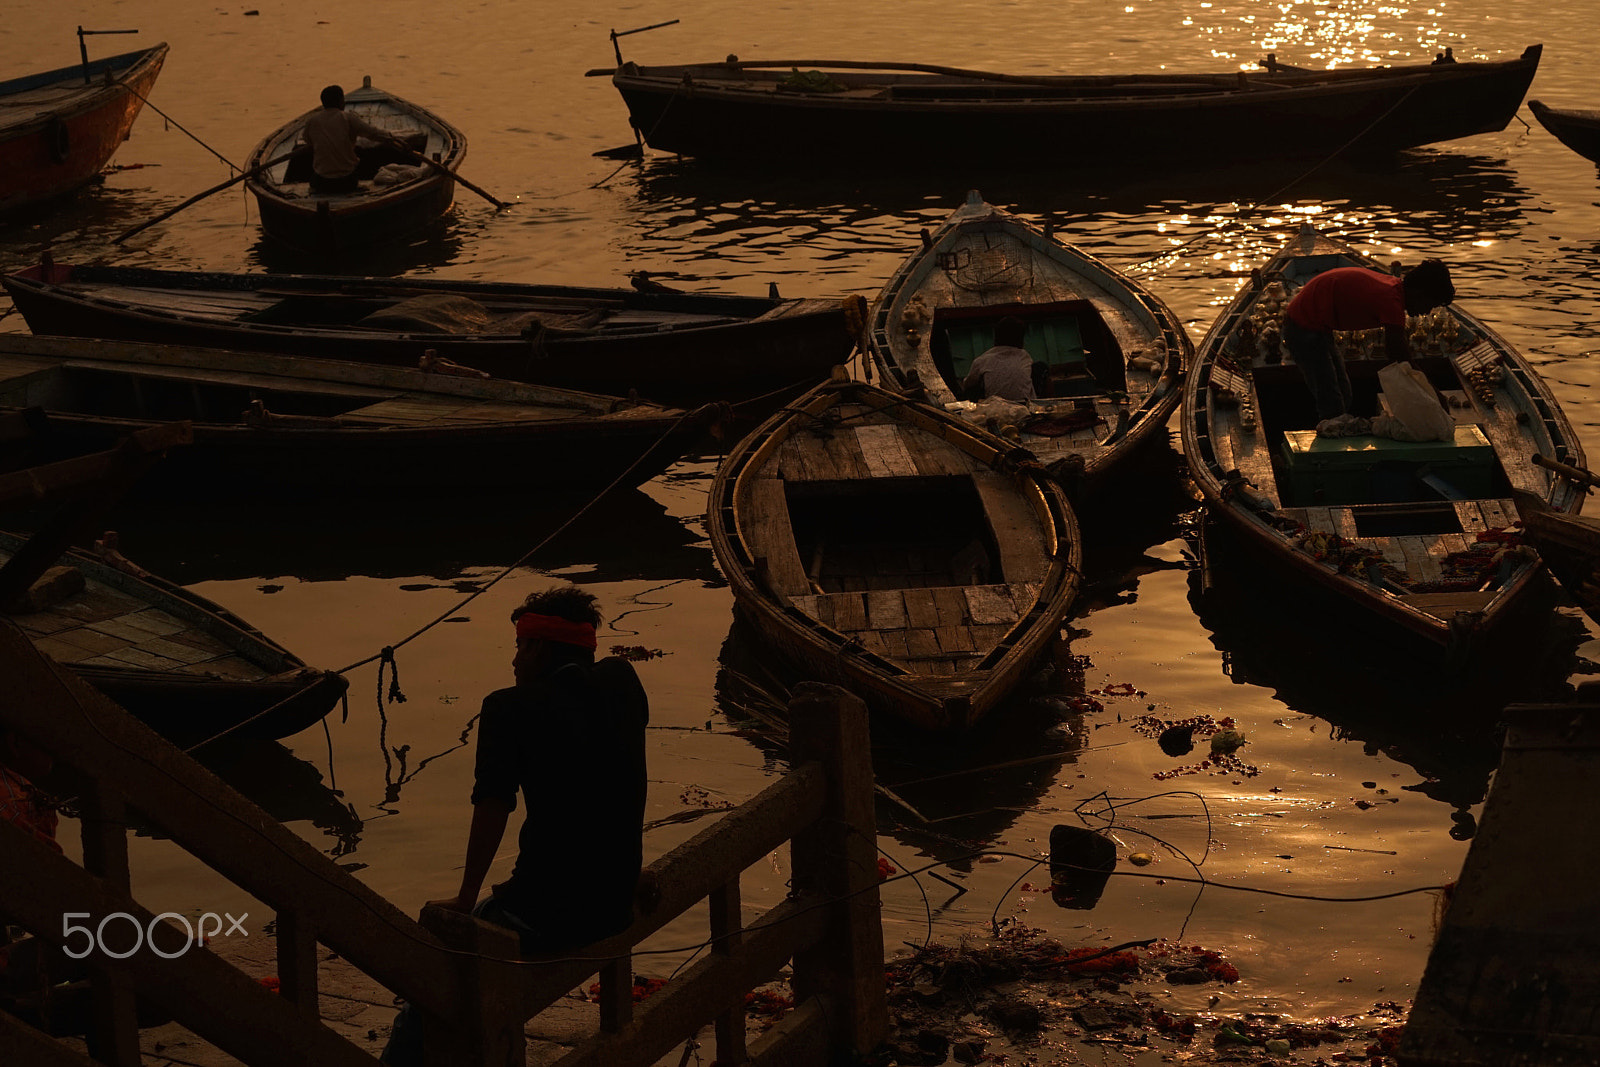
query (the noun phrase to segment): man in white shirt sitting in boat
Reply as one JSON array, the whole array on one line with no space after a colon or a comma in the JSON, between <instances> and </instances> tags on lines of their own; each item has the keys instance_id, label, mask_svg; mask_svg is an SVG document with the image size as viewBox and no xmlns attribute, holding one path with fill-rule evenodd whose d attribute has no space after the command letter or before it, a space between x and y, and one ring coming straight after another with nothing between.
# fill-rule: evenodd
<instances>
[{"instance_id":1,"label":"man in white shirt sitting in boat","mask_svg":"<svg viewBox=\"0 0 1600 1067\"><path fill-rule=\"evenodd\" d=\"M1027 325L1014 315L999 320L994 329L994 345L976 358L962 384L967 396L972 398L997 397L1019 403L1027 403L1036 399L1034 361L1023 346Z\"/></svg>"},{"instance_id":2,"label":"man in white shirt sitting in boat","mask_svg":"<svg viewBox=\"0 0 1600 1067\"><path fill-rule=\"evenodd\" d=\"M312 149L312 174L310 182L312 192L329 194L353 192L358 189L357 169L360 161L356 149L357 136L403 148L397 138L346 111L343 87L331 84L321 92L322 109L306 119L300 141Z\"/></svg>"}]
</instances>

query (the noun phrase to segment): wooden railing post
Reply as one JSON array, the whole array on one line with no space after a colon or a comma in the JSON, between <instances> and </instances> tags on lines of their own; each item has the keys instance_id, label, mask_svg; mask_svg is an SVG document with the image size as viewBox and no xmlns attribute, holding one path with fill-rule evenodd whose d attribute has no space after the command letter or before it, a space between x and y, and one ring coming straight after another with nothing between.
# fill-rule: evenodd
<instances>
[{"instance_id":1,"label":"wooden railing post","mask_svg":"<svg viewBox=\"0 0 1600 1067\"><path fill-rule=\"evenodd\" d=\"M109 968L92 965L90 972L91 1026L87 1038L91 1056L111 1067L138 1067L141 1061L134 994L129 985ZM111 890L124 894L130 893L130 873L126 831L126 807L122 797L111 787L95 781L85 790L83 818L81 823L84 869L102 879ZM98 939L87 961L93 965L105 948L98 940L99 925L107 916L89 916L88 922L94 924ZM129 934L127 922L108 928L112 936L122 938Z\"/></svg>"},{"instance_id":2,"label":"wooden railing post","mask_svg":"<svg viewBox=\"0 0 1600 1067\"><path fill-rule=\"evenodd\" d=\"M709 894L710 930L713 939L712 953L724 956L733 954L743 941L740 884L736 875L733 880ZM731 1067L745 1063L748 1059L745 1039L746 1011L742 1003L717 1016L715 1024L716 1064Z\"/></svg>"},{"instance_id":3,"label":"wooden railing post","mask_svg":"<svg viewBox=\"0 0 1600 1067\"><path fill-rule=\"evenodd\" d=\"M789 706L791 758L797 764L816 759L827 769L828 781L824 813L813 825L795 835L791 849L795 891L808 891L832 902L830 934L794 957L795 1001L818 996L835 1010L829 1026L833 1053L860 1056L873 1051L888 1035L872 770L866 706L859 698L836 686L809 682L798 685Z\"/></svg>"},{"instance_id":4,"label":"wooden railing post","mask_svg":"<svg viewBox=\"0 0 1600 1067\"><path fill-rule=\"evenodd\" d=\"M420 917L421 925L458 953L457 959L462 979L463 999L453 1019L423 1014L423 1062L429 1067L524 1067L526 1059L525 1015L520 994L520 938L513 931L458 912L426 905Z\"/></svg>"},{"instance_id":5,"label":"wooden railing post","mask_svg":"<svg viewBox=\"0 0 1600 1067\"><path fill-rule=\"evenodd\" d=\"M314 928L305 916L291 909L281 909L276 915L276 934L277 962L281 996L292 1003L301 1017L310 1020L320 1020L317 945Z\"/></svg>"}]
</instances>

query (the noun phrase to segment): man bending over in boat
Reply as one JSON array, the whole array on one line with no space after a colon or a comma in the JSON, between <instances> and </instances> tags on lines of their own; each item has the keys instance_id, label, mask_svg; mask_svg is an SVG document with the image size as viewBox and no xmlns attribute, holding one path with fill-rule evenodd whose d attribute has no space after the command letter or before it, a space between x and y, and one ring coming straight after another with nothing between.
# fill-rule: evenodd
<instances>
[{"instance_id":1,"label":"man bending over in boat","mask_svg":"<svg viewBox=\"0 0 1600 1067\"><path fill-rule=\"evenodd\" d=\"M594 596L572 585L532 594L511 616L515 625L514 686L491 693L484 701L479 721L472 817L461 884L456 896L429 905L472 914L518 933L523 956L570 951L625 930L633 921L633 899L642 864L642 828L647 786L645 742L649 703L631 663L616 656L595 660L599 614ZM527 807L519 837L519 853L510 878L480 903L478 897L520 791ZM408 1006L401 1012L381 1062L403 1066L420 1062L420 1017Z\"/></svg>"},{"instance_id":2,"label":"man bending over in boat","mask_svg":"<svg viewBox=\"0 0 1600 1067\"><path fill-rule=\"evenodd\" d=\"M1298 290L1285 310L1281 336L1312 394L1320 434L1339 437L1369 432L1368 420L1351 413L1352 388L1332 331L1355 331L1383 327L1386 354L1390 360L1405 360L1409 354L1404 330L1407 315L1420 315L1454 300L1453 284L1447 266L1438 259L1427 259L1400 276L1360 267L1335 268L1315 275Z\"/></svg>"},{"instance_id":3,"label":"man bending over in boat","mask_svg":"<svg viewBox=\"0 0 1600 1067\"><path fill-rule=\"evenodd\" d=\"M312 173L310 184L313 192L330 194L353 192L358 188L357 169L360 161L356 149L356 140L359 135L404 149L399 140L389 133L375 127L345 110L344 92L339 85L330 85L321 92L322 109L306 119L300 141L311 148L312 154Z\"/></svg>"},{"instance_id":4,"label":"man bending over in boat","mask_svg":"<svg viewBox=\"0 0 1600 1067\"><path fill-rule=\"evenodd\" d=\"M998 397L1019 403L1026 403L1036 399L1035 362L1023 346L1027 325L1016 316L1005 316L994 327L995 344L976 358L962 384L967 396L975 399Z\"/></svg>"}]
</instances>

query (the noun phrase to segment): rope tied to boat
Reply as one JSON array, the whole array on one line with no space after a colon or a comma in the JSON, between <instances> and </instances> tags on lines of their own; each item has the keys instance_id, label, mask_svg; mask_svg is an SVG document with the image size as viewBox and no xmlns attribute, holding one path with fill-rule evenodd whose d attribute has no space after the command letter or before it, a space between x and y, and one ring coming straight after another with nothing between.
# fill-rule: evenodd
<instances>
[{"instance_id":1,"label":"rope tied to boat","mask_svg":"<svg viewBox=\"0 0 1600 1067\"><path fill-rule=\"evenodd\" d=\"M385 667L387 667L390 675L390 681L387 695L389 703L405 703L407 699L400 688L395 650L393 646L384 646L380 653L377 677L378 702L381 710L384 703L384 683Z\"/></svg>"}]
</instances>

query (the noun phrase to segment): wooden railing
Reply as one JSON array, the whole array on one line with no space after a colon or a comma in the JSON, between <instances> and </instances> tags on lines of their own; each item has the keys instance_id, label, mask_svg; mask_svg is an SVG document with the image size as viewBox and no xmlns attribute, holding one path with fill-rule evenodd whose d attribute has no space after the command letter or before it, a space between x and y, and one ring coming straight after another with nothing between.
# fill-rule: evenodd
<instances>
[{"instance_id":1,"label":"wooden railing","mask_svg":"<svg viewBox=\"0 0 1600 1067\"><path fill-rule=\"evenodd\" d=\"M597 972L602 978L597 1034L562 1059L562 1064L646 1065L714 1023L720 1064L816 1063L876 1046L887 1031L866 711L858 699L830 686L803 685L791 706L794 769L771 787L644 870L634 927L582 951L583 959L520 960L511 932L459 914L426 908L419 924L104 697L39 652L14 624L0 619L0 725L30 739L87 782L80 797L84 860L81 867L9 823L0 822L0 912L51 944L63 944L63 913L86 913L88 925L120 911L152 931L163 954L144 950L116 960L96 951L87 957L94 1011L88 1043L94 1062L127 1067L140 1063L135 997L158 1004L194 1033L248 1065L371 1066L372 1057L322 1023L316 989L319 943L413 1004L424 1020L424 1058L431 1065L522 1067L525 1021ZM128 808L277 913L278 994L207 950L184 951L185 935L143 910L131 893L126 836ZM710 954L634 1009L630 952L640 942L704 899L710 902ZM791 895L752 924L743 924L738 880L742 871L789 840L795 881ZM745 1048L744 997L792 959L796 1008L749 1049ZM84 1066L90 1059L0 1012L0 1063Z\"/></svg>"}]
</instances>

